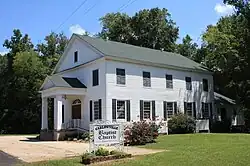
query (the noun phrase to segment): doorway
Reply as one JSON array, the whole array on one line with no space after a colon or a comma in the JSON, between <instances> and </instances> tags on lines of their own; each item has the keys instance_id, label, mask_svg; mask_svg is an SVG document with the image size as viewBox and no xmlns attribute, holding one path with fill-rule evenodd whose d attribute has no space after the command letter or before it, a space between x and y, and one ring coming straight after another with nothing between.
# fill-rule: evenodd
<instances>
[{"instance_id":1,"label":"doorway","mask_svg":"<svg viewBox=\"0 0 250 166\"><path fill-rule=\"evenodd\" d=\"M81 119L81 100L77 99L73 101L72 106L72 119Z\"/></svg>"}]
</instances>

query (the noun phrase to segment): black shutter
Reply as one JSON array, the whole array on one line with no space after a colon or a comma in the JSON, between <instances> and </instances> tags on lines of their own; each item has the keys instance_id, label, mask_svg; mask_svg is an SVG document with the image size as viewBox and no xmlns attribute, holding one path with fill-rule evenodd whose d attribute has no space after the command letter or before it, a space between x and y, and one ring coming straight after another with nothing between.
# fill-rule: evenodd
<instances>
[{"instance_id":1,"label":"black shutter","mask_svg":"<svg viewBox=\"0 0 250 166\"><path fill-rule=\"evenodd\" d=\"M113 121L116 121L116 99L112 99L112 117Z\"/></svg>"},{"instance_id":2,"label":"black shutter","mask_svg":"<svg viewBox=\"0 0 250 166\"><path fill-rule=\"evenodd\" d=\"M174 102L174 114L177 115L177 102Z\"/></svg>"},{"instance_id":3,"label":"black shutter","mask_svg":"<svg viewBox=\"0 0 250 166\"><path fill-rule=\"evenodd\" d=\"M140 120L143 121L143 100L140 100Z\"/></svg>"},{"instance_id":4,"label":"black shutter","mask_svg":"<svg viewBox=\"0 0 250 166\"><path fill-rule=\"evenodd\" d=\"M188 103L184 102L184 114L186 115L187 114L186 110L187 104Z\"/></svg>"},{"instance_id":5,"label":"black shutter","mask_svg":"<svg viewBox=\"0 0 250 166\"><path fill-rule=\"evenodd\" d=\"M102 118L102 101L103 100L99 99L99 120L103 119Z\"/></svg>"},{"instance_id":6,"label":"black shutter","mask_svg":"<svg viewBox=\"0 0 250 166\"><path fill-rule=\"evenodd\" d=\"M209 107L210 107L209 111L210 115L210 118L213 119L213 110L212 103L209 103Z\"/></svg>"},{"instance_id":7,"label":"black shutter","mask_svg":"<svg viewBox=\"0 0 250 166\"><path fill-rule=\"evenodd\" d=\"M197 103L193 102L193 114L195 120L196 118L196 104Z\"/></svg>"},{"instance_id":8,"label":"black shutter","mask_svg":"<svg viewBox=\"0 0 250 166\"><path fill-rule=\"evenodd\" d=\"M152 120L155 121L155 101L152 101Z\"/></svg>"},{"instance_id":9,"label":"black shutter","mask_svg":"<svg viewBox=\"0 0 250 166\"><path fill-rule=\"evenodd\" d=\"M130 100L128 100L126 101L127 113L127 121L130 122Z\"/></svg>"},{"instance_id":10,"label":"black shutter","mask_svg":"<svg viewBox=\"0 0 250 166\"><path fill-rule=\"evenodd\" d=\"M164 120L167 120L167 115L166 106L167 102L165 100L163 103L163 108Z\"/></svg>"},{"instance_id":11,"label":"black shutter","mask_svg":"<svg viewBox=\"0 0 250 166\"><path fill-rule=\"evenodd\" d=\"M93 118L92 105L92 100L90 100L89 105L90 109L89 107L90 111L90 116L89 114L90 118L90 122L92 122Z\"/></svg>"}]
</instances>

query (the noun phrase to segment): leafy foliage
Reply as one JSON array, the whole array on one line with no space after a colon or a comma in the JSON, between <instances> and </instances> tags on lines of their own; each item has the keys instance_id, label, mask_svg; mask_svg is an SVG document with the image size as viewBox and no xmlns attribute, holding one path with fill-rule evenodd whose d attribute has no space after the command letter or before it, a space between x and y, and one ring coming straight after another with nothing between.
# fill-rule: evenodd
<instances>
[{"instance_id":1,"label":"leafy foliage","mask_svg":"<svg viewBox=\"0 0 250 166\"><path fill-rule=\"evenodd\" d=\"M115 41L126 43L138 46L146 47L160 50L161 49L168 51L174 51L175 47L175 42L178 37L178 31L179 31L174 22L171 18L171 16L167 9L151 8L153 9L145 9L138 12L133 16L131 17L126 14L116 13L109 13L100 19L103 25L102 30L99 36L105 39L108 37L110 40Z\"/></svg>"},{"instance_id":2,"label":"leafy foliage","mask_svg":"<svg viewBox=\"0 0 250 166\"><path fill-rule=\"evenodd\" d=\"M143 145L147 143L151 143L155 141L155 140L158 136L158 132L159 126L157 125L153 122L139 121L141 122L135 122L131 125L133 126L127 126L125 129L124 137L125 139L125 144L134 145Z\"/></svg>"},{"instance_id":3,"label":"leafy foliage","mask_svg":"<svg viewBox=\"0 0 250 166\"><path fill-rule=\"evenodd\" d=\"M175 134L179 134L192 133L195 131L195 123L194 119L188 116L181 113L178 114L173 116L172 117L168 122L169 133Z\"/></svg>"}]
</instances>

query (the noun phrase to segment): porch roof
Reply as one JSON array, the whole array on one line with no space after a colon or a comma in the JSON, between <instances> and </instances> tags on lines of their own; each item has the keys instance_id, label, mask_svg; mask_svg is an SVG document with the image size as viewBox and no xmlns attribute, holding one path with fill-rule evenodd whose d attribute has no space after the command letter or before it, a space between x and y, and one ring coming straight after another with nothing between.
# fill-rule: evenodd
<instances>
[{"instance_id":1,"label":"porch roof","mask_svg":"<svg viewBox=\"0 0 250 166\"><path fill-rule=\"evenodd\" d=\"M73 88L87 88L83 83L82 84L78 78L75 78L65 77L58 75L54 75L50 76L47 76L47 77L44 82L44 83L41 87L40 89L41 91L52 88L56 87Z\"/></svg>"},{"instance_id":2,"label":"porch roof","mask_svg":"<svg viewBox=\"0 0 250 166\"><path fill-rule=\"evenodd\" d=\"M235 105L235 103L236 105L235 100L232 99L222 95L218 93L214 92L214 98L216 102L222 103L226 103L231 105Z\"/></svg>"}]
</instances>

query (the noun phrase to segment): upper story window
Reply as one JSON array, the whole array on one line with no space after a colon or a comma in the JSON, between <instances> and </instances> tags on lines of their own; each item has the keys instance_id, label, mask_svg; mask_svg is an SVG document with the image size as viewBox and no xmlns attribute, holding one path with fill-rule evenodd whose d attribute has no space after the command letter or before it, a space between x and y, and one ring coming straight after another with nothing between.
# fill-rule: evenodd
<instances>
[{"instance_id":1,"label":"upper story window","mask_svg":"<svg viewBox=\"0 0 250 166\"><path fill-rule=\"evenodd\" d=\"M92 71L92 75L93 81L92 79L93 85L94 86L100 85L99 84L99 70L97 69Z\"/></svg>"},{"instance_id":2,"label":"upper story window","mask_svg":"<svg viewBox=\"0 0 250 166\"><path fill-rule=\"evenodd\" d=\"M185 77L186 85L186 90L192 90L192 84L191 77Z\"/></svg>"},{"instance_id":3,"label":"upper story window","mask_svg":"<svg viewBox=\"0 0 250 166\"><path fill-rule=\"evenodd\" d=\"M121 69L117 68L116 70L117 84L125 85L126 83L125 69Z\"/></svg>"},{"instance_id":4,"label":"upper story window","mask_svg":"<svg viewBox=\"0 0 250 166\"><path fill-rule=\"evenodd\" d=\"M166 88L173 89L173 82L172 75L166 75Z\"/></svg>"},{"instance_id":5,"label":"upper story window","mask_svg":"<svg viewBox=\"0 0 250 166\"><path fill-rule=\"evenodd\" d=\"M208 91L208 80L207 79L203 79L203 91L209 92Z\"/></svg>"},{"instance_id":6,"label":"upper story window","mask_svg":"<svg viewBox=\"0 0 250 166\"><path fill-rule=\"evenodd\" d=\"M78 51L75 51L74 54L74 63L78 62Z\"/></svg>"},{"instance_id":7,"label":"upper story window","mask_svg":"<svg viewBox=\"0 0 250 166\"><path fill-rule=\"evenodd\" d=\"M151 79L150 72L147 72L143 71L143 86L146 87L151 87Z\"/></svg>"}]
</instances>

